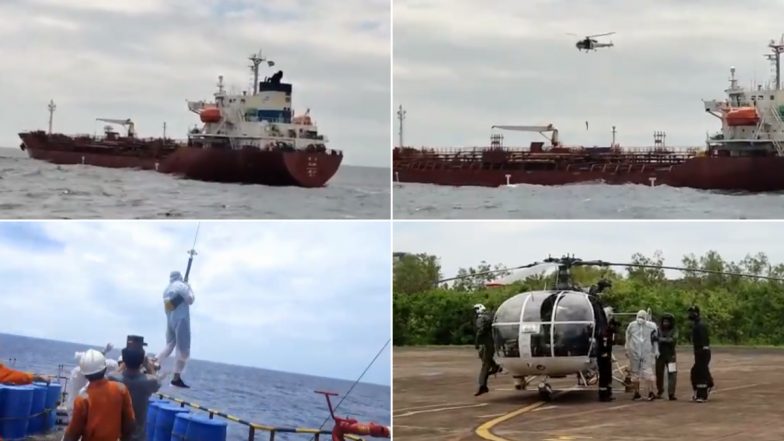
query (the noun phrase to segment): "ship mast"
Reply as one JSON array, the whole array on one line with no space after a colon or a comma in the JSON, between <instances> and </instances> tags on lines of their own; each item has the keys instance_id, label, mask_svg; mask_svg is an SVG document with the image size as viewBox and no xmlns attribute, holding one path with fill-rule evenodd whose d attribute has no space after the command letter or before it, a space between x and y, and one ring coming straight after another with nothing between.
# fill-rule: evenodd
<instances>
[{"instance_id":1,"label":"ship mast","mask_svg":"<svg viewBox=\"0 0 784 441\"><path fill-rule=\"evenodd\" d=\"M770 41L769 46L771 48L772 54L768 54L765 56L771 63L775 63L775 90L780 90L781 84L780 57L782 52L784 52L784 34L783 34L778 44L773 40Z\"/></svg>"},{"instance_id":2,"label":"ship mast","mask_svg":"<svg viewBox=\"0 0 784 441\"><path fill-rule=\"evenodd\" d=\"M404 147L403 140L403 122L405 118L406 112L403 108L401 104L397 112L399 123L399 144L402 149Z\"/></svg>"},{"instance_id":3,"label":"ship mast","mask_svg":"<svg viewBox=\"0 0 784 441\"><path fill-rule=\"evenodd\" d=\"M56 108L56 106L53 100L50 100L50 103L48 104L49 114L48 129L48 133L50 136L52 132L52 128L53 114Z\"/></svg>"},{"instance_id":4,"label":"ship mast","mask_svg":"<svg viewBox=\"0 0 784 441\"><path fill-rule=\"evenodd\" d=\"M253 95L257 95L259 84L258 77L259 79L259 65L263 62L267 62L268 66L272 67L276 63L263 57L260 49L260 51L256 54L252 54L249 58L252 64L251 64L250 68L253 74L254 83L253 84Z\"/></svg>"}]
</instances>

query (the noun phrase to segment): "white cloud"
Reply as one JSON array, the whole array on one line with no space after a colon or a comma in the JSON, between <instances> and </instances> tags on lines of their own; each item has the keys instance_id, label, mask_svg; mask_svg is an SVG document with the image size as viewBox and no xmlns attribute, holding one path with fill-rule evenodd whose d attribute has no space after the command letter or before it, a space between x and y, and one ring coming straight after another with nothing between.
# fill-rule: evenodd
<instances>
[{"instance_id":1,"label":"white cloud","mask_svg":"<svg viewBox=\"0 0 784 441\"><path fill-rule=\"evenodd\" d=\"M202 222L191 277L196 300L191 312L194 337L192 351L195 358L344 378L354 375L347 367L363 366L390 335L390 269L391 261L389 226L381 222ZM161 298L171 270L184 271L196 224L192 222L75 222L0 223L0 277L4 281L0 293L0 332L95 344L111 341L120 344L128 334L143 334L154 352L163 348L165 323ZM311 353L341 347L349 340L357 351L354 357L333 349L331 357L321 357L318 367L308 362ZM388 383L386 370L378 368L369 381Z\"/></svg>"},{"instance_id":2,"label":"white cloud","mask_svg":"<svg viewBox=\"0 0 784 441\"><path fill-rule=\"evenodd\" d=\"M133 118L141 136L159 136L166 120L169 134L181 137L199 120L184 106L187 99L210 99L219 75L224 75L226 83L246 90L251 80L246 56L260 49L284 71L284 80L294 83L294 110L302 113L309 107L334 148L344 150L346 164L389 167L389 132L390 116L389 3L385 1L349 0L337 4L327 1L238 1L156 0L130 1L76 0L64 2L52 0L9 0L1 3L0 50L3 56L1 100L14 110L0 121L0 146L18 147L17 132L45 128L48 119L46 105L51 98L59 105L54 117L55 130L67 133L93 133L102 127L94 121L96 117Z\"/></svg>"},{"instance_id":3,"label":"white cloud","mask_svg":"<svg viewBox=\"0 0 784 441\"><path fill-rule=\"evenodd\" d=\"M753 7L747 4L701 0L686 3L672 0L627 2L619 0L585 1L545 0L529 1L499 0L480 4L467 0L397 0L394 9L394 104L407 108L406 141L412 145L445 146L487 145L491 124L555 124L564 143L591 145L609 144L613 124L618 127L618 141L629 146L650 146L654 130L666 130L668 145L703 146L706 131L720 130L716 120L705 113L700 99L723 98L731 64L737 67L741 84L762 83L770 78L770 67L762 56L770 39L778 39L781 29L777 19L784 11L784 4L771 0L755 1ZM578 52L570 32L582 35L614 31L618 34L602 38L615 42L615 47L585 54ZM509 134L506 145L527 145L540 135Z\"/></svg>"}]
</instances>

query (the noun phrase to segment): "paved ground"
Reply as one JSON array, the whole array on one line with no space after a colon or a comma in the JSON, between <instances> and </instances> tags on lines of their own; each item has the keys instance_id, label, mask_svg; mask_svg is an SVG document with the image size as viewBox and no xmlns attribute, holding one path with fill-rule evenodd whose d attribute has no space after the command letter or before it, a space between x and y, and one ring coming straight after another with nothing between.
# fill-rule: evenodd
<instances>
[{"instance_id":1,"label":"paved ground","mask_svg":"<svg viewBox=\"0 0 784 441\"><path fill-rule=\"evenodd\" d=\"M596 389L567 391L549 403L539 402L536 390L514 391L511 376L501 375L490 379L490 393L474 398L479 361L473 349L464 347L436 348L394 348L394 438L403 441L472 440L509 441L624 440L647 441L667 439L696 441L709 440L784 440L784 410L784 349L714 348L711 365L716 387L709 402L701 404L691 402L689 371L693 360L689 348L679 348L677 401L634 402L617 383L614 390L617 400L611 403L598 403ZM552 380L553 388L564 390L575 386L577 380L573 377L565 380Z\"/></svg>"}]
</instances>

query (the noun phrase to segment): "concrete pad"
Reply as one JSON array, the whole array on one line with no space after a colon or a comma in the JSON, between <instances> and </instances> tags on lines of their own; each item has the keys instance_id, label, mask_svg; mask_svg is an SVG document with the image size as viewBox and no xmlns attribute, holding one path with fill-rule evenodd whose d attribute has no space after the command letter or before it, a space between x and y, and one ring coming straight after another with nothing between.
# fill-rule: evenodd
<instances>
[{"instance_id":1,"label":"concrete pad","mask_svg":"<svg viewBox=\"0 0 784 441\"><path fill-rule=\"evenodd\" d=\"M680 400L673 402L664 400L633 402L618 384L614 384L615 402L598 403L596 386L563 392L550 403L539 402L535 386L526 391L514 391L511 376L502 374L490 378L490 393L474 398L480 361L473 348L459 347L395 348L393 354L394 438L402 441L467 440L509 441L628 440L642 441L663 439L696 441L711 440L784 440L784 426L781 422L784 391L784 349L713 348L711 369L716 385L710 401L700 404L692 402L689 374L693 359L690 347L679 348L677 396ZM551 380L554 389L564 391L576 387L576 377ZM616 349L616 357L625 362L622 350Z\"/></svg>"}]
</instances>

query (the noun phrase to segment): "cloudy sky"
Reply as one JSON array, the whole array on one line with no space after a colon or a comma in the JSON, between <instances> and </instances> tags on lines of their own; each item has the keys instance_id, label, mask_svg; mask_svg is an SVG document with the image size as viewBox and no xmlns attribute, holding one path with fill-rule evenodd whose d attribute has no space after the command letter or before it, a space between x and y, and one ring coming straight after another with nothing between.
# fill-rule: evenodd
<instances>
[{"instance_id":1,"label":"cloudy sky","mask_svg":"<svg viewBox=\"0 0 784 441\"><path fill-rule=\"evenodd\" d=\"M196 298L191 310L193 358L354 380L390 337L390 243L388 222L320 222L202 222L196 247L198 251L190 279ZM166 324L161 301L171 269L184 271L197 224L190 222L72 222L0 223L0 281L0 332L103 346L107 340L122 348L127 334L143 335L154 353L163 348ZM390 361L388 348L366 375L364 381L389 385Z\"/></svg>"},{"instance_id":2,"label":"cloudy sky","mask_svg":"<svg viewBox=\"0 0 784 441\"><path fill-rule=\"evenodd\" d=\"M771 65L763 58L770 39L778 39L784 30L779 20L784 13L784 2L773 0L738 2L726 0L647 0L641 1L607 0L582 1L564 0L496 0L479 3L469 0L396 0L394 11L394 106L403 105L407 110L405 143L409 145L456 146L487 145L492 124L555 124L566 144L607 145L611 140L611 126L617 125L619 143L629 146L650 146L654 130L667 131L667 145L704 145L706 131L718 131L718 120L705 113L701 99L723 99L731 66L736 66L740 83L747 88L754 79L759 84L769 81ZM618 32L602 41L613 40L615 47L586 54L575 49L576 38L564 33L583 35ZM526 145L533 140L542 140L538 134L508 132L505 137L506 145Z\"/></svg>"},{"instance_id":3,"label":"cloudy sky","mask_svg":"<svg viewBox=\"0 0 784 441\"><path fill-rule=\"evenodd\" d=\"M773 264L784 263L784 249L773 239L780 236L781 223L744 221L740 222L594 222L522 221L512 222L497 221L493 222L397 222L394 227L394 251L432 254L440 256L444 278L455 275L459 269L479 265L483 259L492 264L500 263L509 266L518 266L542 260L548 256L559 257L568 253L584 259L599 259L607 261L628 262L636 251L650 257L658 250L662 252L666 265L680 265L682 257L690 253L700 256L710 250L717 251L726 260L739 261L749 254L765 252Z\"/></svg>"},{"instance_id":4,"label":"cloudy sky","mask_svg":"<svg viewBox=\"0 0 784 441\"><path fill-rule=\"evenodd\" d=\"M140 136L161 136L163 121L168 122L168 135L182 138L199 119L186 108L186 99L211 99L220 73L227 85L245 91L252 80L246 57L260 49L284 71L284 80L294 83L293 105L297 114L309 109L333 148L344 149L346 165L389 166L390 70L390 0L261 0L3 0L0 4L0 51L3 55L0 71L0 98L6 109L0 122L0 146L18 147L18 131L46 128L48 116L47 103L53 98L58 106L54 120L55 130L67 133L93 133L103 127L94 118L133 118Z\"/></svg>"}]
</instances>

